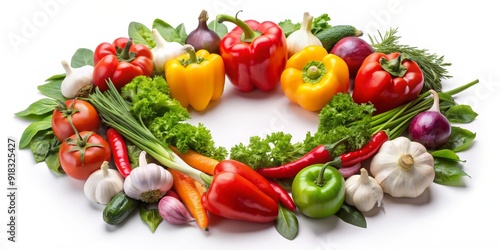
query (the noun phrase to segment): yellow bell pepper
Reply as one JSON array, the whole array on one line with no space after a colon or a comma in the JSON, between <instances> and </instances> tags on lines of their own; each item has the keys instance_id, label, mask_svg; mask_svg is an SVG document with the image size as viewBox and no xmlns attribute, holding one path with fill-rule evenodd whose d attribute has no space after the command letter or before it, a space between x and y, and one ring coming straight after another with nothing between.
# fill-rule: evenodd
<instances>
[{"instance_id":1,"label":"yellow bell pepper","mask_svg":"<svg viewBox=\"0 0 500 250\"><path fill-rule=\"evenodd\" d=\"M202 49L195 52L194 47L190 45L185 45L184 48L187 53L168 61L165 66L165 77L170 89L172 97L178 100L182 106L186 108L190 106L195 110L199 112L205 110L211 101L217 100L223 95L225 80L225 71L223 61L220 55L214 53L210 53L206 50Z\"/></svg>"},{"instance_id":2,"label":"yellow bell pepper","mask_svg":"<svg viewBox=\"0 0 500 250\"><path fill-rule=\"evenodd\" d=\"M285 95L290 101L297 104L303 108L310 111L319 111L327 104L336 93L349 91L350 82L348 66L343 59L333 54L329 54L322 46L314 45L310 45L299 51L289 58L285 68L281 75L281 85Z\"/></svg>"}]
</instances>

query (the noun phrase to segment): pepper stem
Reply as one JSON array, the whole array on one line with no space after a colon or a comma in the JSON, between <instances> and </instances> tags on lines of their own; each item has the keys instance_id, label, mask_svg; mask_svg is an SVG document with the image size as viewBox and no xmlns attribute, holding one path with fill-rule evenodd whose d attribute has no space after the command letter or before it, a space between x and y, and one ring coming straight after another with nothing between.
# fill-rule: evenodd
<instances>
[{"instance_id":1,"label":"pepper stem","mask_svg":"<svg viewBox=\"0 0 500 250\"><path fill-rule=\"evenodd\" d=\"M131 37L127 42L124 48L121 48L117 49L117 58L121 61L130 62L135 59L135 53L131 52L130 53L130 48L131 48L133 41Z\"/></svg>"},{"instance_id":2,"label":"pepper stem","mask_svg":"<svg viewBox=\"0 0 500 250\"><path fill-rule=\"evenodd\" d=\"M189 58L186 63L188 65L193 63L197 63L198 61L197 56L195 52L195 50L193 46L189 44L187 44L183 46L183 49L187 54L188 52Z\"/></svg>"},{"instance_id":3,"label":"pepper stem","mask_svg":"<svg viewBox=\"0 0 500 250\"><path fill-rule=\"evenodd\" d=\"M242 10L241 10L236 13L234 17L225 14L221 14L217 15L216 19L218 23L223 23L221 22L227 21L231 22L235 24L240 28L242 29L243 33L241 39L241 41L246 42L251 42L257 37L261 35L261 32L252 30L249 25L242 20L237 18L238 13L242 12Z\"/></svg>"},{"instance_id":4,"label":"pepper stem","mask_svg":"<svg viewBox=\"0 0 500 250\"><path fill-rule=\"evenodd\" d=\"M407 71L407 67L402 64L403 60L406 59L406 55L401 53L395 58L393 59L388 59L384 58L384 57L380 58L380 64L382 68L393 76L402 77L406 74Z\"/></svg>"},{"instance_id":5,"label":"pepper stem","mask_svg":"<svg viewBox=\"0 0 500 250\"><path fill-rule=\"evenodd\" d=\"M308 62L304 67L302 71L302 77L304 82L307 83L314 84L318 82L322 79L326 72L325 64L319 61L313 61L315 60Z\"/></svg>"}]
</instances>

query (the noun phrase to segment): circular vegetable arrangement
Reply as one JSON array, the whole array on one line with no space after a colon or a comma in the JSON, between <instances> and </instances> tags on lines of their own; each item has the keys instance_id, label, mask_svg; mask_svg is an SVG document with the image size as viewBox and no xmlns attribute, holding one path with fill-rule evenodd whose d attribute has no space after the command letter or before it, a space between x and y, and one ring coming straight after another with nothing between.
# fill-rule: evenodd
<instances>
[{"instance_id":1,"label":"circular vegetable arrangement","mask_svg":"<svg viewBox=\"0 0 500 250\"><path fill-rule=\"evenodd\" d=\"M84 193L90 202L102 204L104 222L113 225L121 224L137 210L153 232L163 220L174 225L195 223L204 231L208 231L211 216L257 223L273 223L282 236L291 240L298 235L298 216L303 215L310 218L325 218L336 216L348 223L361 227L367 227L364 214L382 205L384 195L412 198L418 197L434 183L445 185L468 175L460 166L462 161L457 153L469 148L475 137L475 133L454 124L471 123L477 115L470 106L456 103L453 96L476 84L477 80L447 91L442 90L441 81L449 77L442 58L425 50L399 43L396 28L379 37L370 37L370 43L362 39L363 32L350 25L330 25L327 13L315 18L305 12L302 23L243 20L237 16L220 15L209 25L206 11L201 11L198 28L188 34L182 29L175 29L164 21L156 19L152 29L133 21L127 37L119 37L111 43L103 42L94 49L78 49L73 57L94 58L90 61L75 61L73 69L63 60L64 73L50 77L41 92L48 97L37 101L15 116L28 119L34 114L41 118L34 126L28 126L21 137L20 148L30 148L37 162L45 162L51 170L85 182ZM279 132L250 137L248 144L240 143L228 149L216 145L208 129L202 124L189 124L190 112L203 112L224 94L226 78L240 92L258 91L269 92L279 87L291 102L319 116L318 131L307 133L303 141L295 142L290 134ZM228 31L225 22L236 24L235 28ZM56 93L43 89L57 89ZM145 35L154 39L141 39Z\"/></svg>"}]
</instances>

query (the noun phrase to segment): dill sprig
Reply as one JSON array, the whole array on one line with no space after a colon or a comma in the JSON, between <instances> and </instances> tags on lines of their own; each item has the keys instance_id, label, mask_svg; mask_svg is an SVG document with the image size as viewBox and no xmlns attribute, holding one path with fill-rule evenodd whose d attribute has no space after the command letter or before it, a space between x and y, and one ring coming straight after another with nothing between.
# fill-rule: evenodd
<instances>
[{"instance_id":1,"label":"dill sprig","mask_svg":"<svg viewBox=\"0 0 500 250\"><path fill-rule=\"evenodd\" d=\"M383 35L378 31L379 38L376 38L369 35L370 42L375 51L388 54L386 53L398 52L406 54L408 58L416 62L420 67L424 76L424 85L421 93L427 92L430 89L434 89L435 91L442 92L442 80L452 77L448 73L447 67L451 65L451 63L444 62L444 57L430 52L426 49L419 48L414 46L399 44L400 36L396 36L398 29L396 28L392 28Z\"/></svg>"}]
</instances>

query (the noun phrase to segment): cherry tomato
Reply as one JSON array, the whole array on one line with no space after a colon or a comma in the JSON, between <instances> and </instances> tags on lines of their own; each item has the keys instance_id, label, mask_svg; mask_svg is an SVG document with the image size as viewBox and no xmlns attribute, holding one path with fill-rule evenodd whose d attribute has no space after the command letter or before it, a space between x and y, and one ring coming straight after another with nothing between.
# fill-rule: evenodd
<instances>
[{"instance_id":1,"label":"cherry tomato","mask_svg":"<svg viewBox=\"0 0 500 250\"><path fill-rule=\"evenodd\" d=\"M75 134L75 131L70 124L68 118L71 117L71 121L77 131L92 131L97 132L100 126L100 119L97 110L89 102L82 100L76 99L72 99L60 104L56 108L53 113L52 122L52 129L54 134L61 142L70 136Z\"/></svg>"},{"instance_id":2,"label":"cherry tomato","mask_svg":"<svg viewBox=\"0 0 500 250\"><path fill-rule=\"evenodd\" d=\"M97 133L90 131L85 131L72 135L62 142L59 152L59 158L62 168L66 174L73 178L81 180L85 180L95 171L99 169L104 161L110 161L111 157L111 152L110 147L106 140Z\"/></svg>"}]
</instances>

